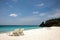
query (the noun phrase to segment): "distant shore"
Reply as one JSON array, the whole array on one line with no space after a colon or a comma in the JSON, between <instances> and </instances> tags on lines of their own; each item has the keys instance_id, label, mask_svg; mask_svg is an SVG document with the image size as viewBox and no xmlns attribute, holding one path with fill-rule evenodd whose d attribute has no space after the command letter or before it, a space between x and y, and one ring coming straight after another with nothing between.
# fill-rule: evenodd
<instances>
[{"instance_id":1,"label":"distant shore","mask_svg":"<svg viewBox=\"0 0 60 40\"><path fill-rule=\"evenodd\" d=\"M52 27L46 28L41 28L29 30L24 31L24 35L22 36L9 36L8 33L10 32L5 33L1 33L0 36L0 40L60 40L60 27L54 27L56 26Z\"/></svg>"}]
</instances>

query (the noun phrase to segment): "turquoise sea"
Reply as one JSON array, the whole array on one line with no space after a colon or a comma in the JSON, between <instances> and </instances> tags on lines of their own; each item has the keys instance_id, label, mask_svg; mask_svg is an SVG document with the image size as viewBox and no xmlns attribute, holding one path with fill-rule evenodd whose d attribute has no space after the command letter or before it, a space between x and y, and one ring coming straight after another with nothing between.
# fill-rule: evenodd
<instances>
[{"instance_id":1,"label":"turquoise sea","mask_svg":"<svg viewBox=\"0 0 60 40\"><path fill-rule=\"evenodd\" d=\"M24 30L28 30L32 29L41 28L37 25L0 25L0 33L12 31L15 29L20 28L18 29L24 28Z\"/></svg>"}]
</instances>

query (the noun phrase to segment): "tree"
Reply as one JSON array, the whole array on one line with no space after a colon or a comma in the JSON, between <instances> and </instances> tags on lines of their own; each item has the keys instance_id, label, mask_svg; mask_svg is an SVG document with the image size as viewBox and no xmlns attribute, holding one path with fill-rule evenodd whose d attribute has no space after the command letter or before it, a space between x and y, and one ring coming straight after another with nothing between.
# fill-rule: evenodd
<instances>
[{"instance_id":1,"label":"tree","mask_svg":"<svg viewBox=\"0 0 60 40\"><path fill-rule=\"evenodd\" d=\"M46 26L45 25L43 21L39 26L42 27Z\"/></svg>"}]
</instances>

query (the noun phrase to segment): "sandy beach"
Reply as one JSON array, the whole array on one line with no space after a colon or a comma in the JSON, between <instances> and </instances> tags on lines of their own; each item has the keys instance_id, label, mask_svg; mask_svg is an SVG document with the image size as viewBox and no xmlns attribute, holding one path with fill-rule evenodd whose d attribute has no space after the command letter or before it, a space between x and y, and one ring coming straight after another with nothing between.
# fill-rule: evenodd
<instances>
[{"instance_id":1,"label":"sandy beach","mask_svg":"<svg viewBox=\"0 0 60 40\"><path fill-rule=\"evenodd\" d=\"M8 33L1 33L0 36L0 40L60 40L60 27L49 27L51 28L46 29L48 28L42 28L29 30L24 31L24 35L22 36L9 36Z\"/></svg>"}]
</instances>

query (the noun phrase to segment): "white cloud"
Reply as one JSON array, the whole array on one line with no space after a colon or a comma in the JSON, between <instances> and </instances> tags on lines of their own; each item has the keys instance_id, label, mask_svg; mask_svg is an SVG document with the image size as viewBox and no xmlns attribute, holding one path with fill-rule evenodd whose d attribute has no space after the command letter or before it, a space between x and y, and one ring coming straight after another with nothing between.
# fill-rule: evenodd
<instances>
[{"instance_id":1,"label":"white cloud","mask_svg":"<svg viewBox=\"0 0 60 40\"><path fill-rule=\"evenodd\" d=\"M40 13L39 16L45 16L47 14L43 13Z\"/></svg>"},{"instance_id":2,"label":"white cloud","mask_svg":"<svg viewBox=\"0 0 60 40\"><path fill-rule=\"evenodd\" d=\"M39 14L39 12L37 11L33 11L33 14Z\"/></svg>"},{"instance_id":3,"label":"white cloud","mask_svg":"<svg viewBox=\"0 0 60 40\"><path fill-rule=\"evenodd\" d=\"M55 14L47 16L51 18L56 18L60 17L60 13L55 13Z\"/></svg>"},{"instance_id":4,"label":"white cloud","mask_svg":"<svg viewBox=\"0 0 60 40\"><path fill-rule=\"evenodd\" d=\"M17 14L13 13L13 14L8 15L14 17L15 17L19 16Z\"/></svg>"},{"instance_id":5,"label":"white cloud","mask_svg":"<svg viewBox=\"0 0 60 40\"><path fill-rule=\"evenodd\" d=\"M29 16L31 17L27 16L29 17L19 18L17 22L22 25L37 25L41 22L38 21L42 20L38 17L34 16Z\"/></svg>"},{"instance_id":6,"label":"white cloud","mask_svg":"<svg viewBox=\"0 0 60 40\"><path fill-rule=\"evenodd\" d=\"M45 13L41 13L37 11L35 11L32 13L36 16L45 16L46 14Z\"/></svg>"},{"instance_id":7,"label":"white cloud","mask_svg":"<svg viewBox=\"0 0 60 40\"><path fill-rule=\"evenodd\" d=\"M35 5L39 7L45 6L44 5L44 3L40 3L40 4Z\"/></svg>"},{"instance_id":8,"label":"white cloud","mask_svg":"<svg viewBox=\"0 0 60 40\"><path fill-rule=\"evenodd\" d=\"M23 18L15 18L15 19L12 18L12 19L8 18L8 22L7 19L5 19L5 22L2 23L5 23L6 22L6 24L8 24L9 25L10 24L10 25L37 25L40 24L41 20L40 17L36 17L36 16L28 16L28 17L23 17ZM3 20L4 20L4 19ZM7 21L7 22L6 21Z\"/></svg>"},{"instance_id":9,"label":"white cloud","mask_svg":"<svg viewBox=\"0 0 60 40\"><path fill-rule=\"evenodd\" d=\"M43 20L44 22L44 18L42 18L38 16L26 16L28 17L16 18L12 19L14 18L8 18L8 22L6 17L5 22L2 21L2 22L7 24L8 25L39 25ZM8 16L16 17L16 15L19 16L15 13L13 13ZM4 19L3 18L3 20L4 20Z\"/></svg>"},{"instance_id":10,"label":"white cloud","mask_svg":"<svg viewBox=\"0 0 60 40\"><path fill-rule=\"evenodd\" d=\"M47 17L52 18L56 18L60 17L60 10L54 10L53 14L47 16Z\"/></svg>"}]
</instances>

